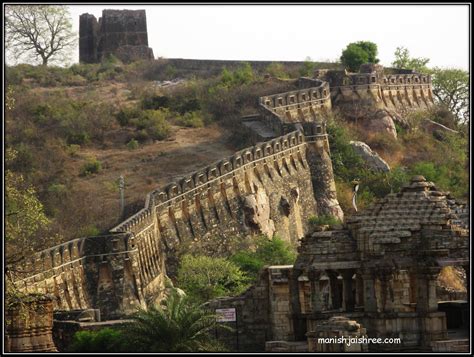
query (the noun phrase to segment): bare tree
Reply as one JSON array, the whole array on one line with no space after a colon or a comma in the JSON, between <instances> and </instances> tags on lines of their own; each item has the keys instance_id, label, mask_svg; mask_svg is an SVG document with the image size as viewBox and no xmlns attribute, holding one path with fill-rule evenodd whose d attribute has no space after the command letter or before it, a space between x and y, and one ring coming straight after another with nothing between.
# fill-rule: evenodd
<instances>
[{"instance_id":1,"label":"bare tree","mask_svg":"<svg viewBox=\"0 0 474 357\"><path fill-rule=\"evenodd\" d=\"M71 50L76 43L77 39L72 30L72 25L68 8L62 5L5 5L5 30L6 50L11 57L17 60L23 59L36 62L40 61L44 67L52 60L59 61L64 61L69 57Z\"/></svg>"}]
</instances>

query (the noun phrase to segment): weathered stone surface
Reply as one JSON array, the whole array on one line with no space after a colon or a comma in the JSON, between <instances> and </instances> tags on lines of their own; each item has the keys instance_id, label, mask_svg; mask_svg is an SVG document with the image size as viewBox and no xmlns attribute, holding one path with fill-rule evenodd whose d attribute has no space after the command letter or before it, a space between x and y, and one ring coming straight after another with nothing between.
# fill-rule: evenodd
<instances>
[{"instance_id":1,"label":"weathered stone surface","mask_svg":"<svg viewBox=\"0 0 474 357\"><path fill-rule=\"evenodd\" d=\"M386 111L380 110L373 114L370 114L365 118L361 120L362 126L368 131L372 133L388 134L396 139L397 137L396 127L392 118Z\"/></svg>"},{"instance_id":2,"label":"weathered stone surface","mask_svg":"<svg viewBox=\"0 0 474 357\"><path fill-rule=\"evenodd\" d=\"M254 194L248 195L244 197L243 211L244 215L244 219L246 226L250 227L254 232L267 235L268 237L272 237L275 231L275 227L274 223L270 218L270 204L268 196L264 190L257 190Z\"/></svg>"},{"instance_id":3,"label":"weathered stone surface","mask_svg":"<svg viewBox=\"0 0 474 357\"><path fill-rule=\"evenodd\" d=\"M355 152L373 169L379 171L386 172L390 172L390 166L375 152L369 147L366 143L358 141L350 141L350 145L354 148Z\"/></svg>"},{"instance_id":4,"label":"weathered stone surface","mask_svg":"<svg viewBox=\"0 0 474 357\"><path fill-rule=\"evenodd\" d=\"M5 322L6 327L5 342L5 352L20 352L24 353L39 352L57 352L56 346L54 345L52 337L53 317L53 297L46 295L40 298L36 298L32 301L25 302L21 305L10 306L6 309Z\"/></svg>"},{"instance_id":5,"label":"weathered stone surface","mask_svg":"<svg viewBox=\"0 0 474 357\"><path fill-rule=\"evenodd\" d=\"M100 62L109 55L114 55L122 61L126 63L142 59L154 59L153 53L152 49L148 47L146 16L145 10L103 10L101 19L100 17L98 22L93 15L87 14L81 14L80 19L79 59L81 63L95 63Z\"/></svg>"}]
</instances>

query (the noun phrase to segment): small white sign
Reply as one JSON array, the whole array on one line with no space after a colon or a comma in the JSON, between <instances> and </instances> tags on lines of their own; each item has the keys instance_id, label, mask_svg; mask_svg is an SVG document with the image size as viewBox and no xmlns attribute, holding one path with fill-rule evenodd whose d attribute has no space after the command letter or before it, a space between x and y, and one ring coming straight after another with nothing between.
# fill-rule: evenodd
<instances>
[{"instance_id":1,"label":"small white sign","mask_svg":"<svg viewBox=\"0 0 474 357\"><path fill-rule=\"evenodd\" d=\"M228 308L224 309L216 309L217 318L217 322L235 322L236 320L236 309L234 308Z\"/></svg>"}]
</instances>

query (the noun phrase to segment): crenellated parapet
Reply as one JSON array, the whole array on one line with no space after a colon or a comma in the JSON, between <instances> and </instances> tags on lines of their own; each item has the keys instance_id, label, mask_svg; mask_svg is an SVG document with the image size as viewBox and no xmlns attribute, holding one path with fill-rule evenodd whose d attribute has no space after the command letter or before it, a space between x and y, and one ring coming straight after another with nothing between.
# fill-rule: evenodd
<instances>
[{"instance_id":1,"label":"crenellated parapet","mask_svg":"<svg viewBox=\"0 0 474 357\"><path fill-rule=\"evenodd\" d=\"M377 66L381 68L369 68L366 72L362 71L362 66L360 73L350 73L346 71L330 71L318 70L315 75L318 79L327 81L331 89L331 99L333 106L343 107L355 114L360 107L372 107L373 111L380 109L387 110L403 114L410 110L423 109L428 108L434 104L432 89L431 76L413 72L399 71L404 73L386 74L383 73L383 67ZM367 111L363 111L358 114L363 116L367 115Z\"/></svg>"},{"instance_id":2,"label":"crenellated parapet","mask_svg":"<svg viewBox=\"0 0 474 357\"><path fill-rule=\"evenodd\" d=\"M304 217L314 213L315 207L309 168L306 158L306 143L303 133L296 131L270 141L258 144L237 152L233 155L178 179L164 187L148 194L144 208L111 230L111 232L130 232L135 236L139 254L141 278L145 285L152 282L157 266L165 262L165 257L172 257L177 248L183 243L190 244L212 235L217 242L242 234L261 233L276 234L295 243L307 229ZM244 211L249 202L257 202L257 207L250 207L250 211ZM172 275L174 267L168 260L166 270Z\"/></svg>"},{"instance_id":3,"label":"crenellated parapet","mask_svg":"<svg viewBox=\"0 0 474 357\"><path fill-rule=\"evenodd\" d=\"M273 129L280 127L276 132L285 132L286 126L293 126L297 123L312 122L317 121L319 117L327 111L331 109L331 104L330 91L328 83L320 80L308 78L301 78L299 81L299 86L304 88L298 90L261 97L259 100L261 112L263 116Z\"/></svg>"},{"instance_id":4,"label":"crenellated parapet","mask_svg":"<svg viewBox=\"0 0 474 357\"><path fill-rule=\"evenodd\" d=\"M106 236L78 238L39 252L25 262L18 270L24 271L14 284L17 289L26 293L42 293L54 296L54 309L68 310L94 308L100 308L102 315L106 318L114 318L127 311L132 311L136 305L142 305L144 302L141 283L138 277L138 262L136 258L137 248L134 243L134 238L128 234L118 234Z\"/></svg>"}]
</instances>

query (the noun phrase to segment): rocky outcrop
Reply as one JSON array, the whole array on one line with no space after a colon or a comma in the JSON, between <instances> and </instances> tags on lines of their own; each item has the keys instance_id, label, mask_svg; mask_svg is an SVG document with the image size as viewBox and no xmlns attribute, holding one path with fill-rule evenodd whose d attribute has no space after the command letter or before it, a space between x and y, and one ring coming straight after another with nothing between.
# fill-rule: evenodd
<instances>
[{"instance_id":1,"label":"rocky outcrop","mask_svg":"<svg viewBox=\"0 0 474 357\"><path fill-rule=\"evenodd\" d=\"M268 197L264 190L257 190L255 193L248 195L244 198L243 209L245 225L255 233L259 233L267 235L268 237L272 237L275 231L275 225L273 221L270 217L270 206Z\"/></svg>"},{"instance_id":2,"label":"rocky outcrop","mask_svg":"<svg viewBox=\"0 0 474 357\"><path fill-rule=\"evenodd\" d=\"M354 150L366 163L370 168L377 171L388 172L390 171L390 166L375 152L369 147L366 143L358 141L350 141L350 145L352 146Z\"/></svg>"},{"instance_id":3,"label":"rocky outcrop","mask_svg":"<svg viewBox=\"0 0 474 357\"><path fill-rule=\"evenodd\" d=\"M397 139L397 134L395 124L395 122L400 122L400 117L394 115L385 110L377 110L375 111L367 111L367 114L362 118L357 119L357 123L358 123L363 127L365 131L376 134L376 133L387 134L396 139ZM403 123L402 126L406 126Z\"/></svg>"}]
</instances>

